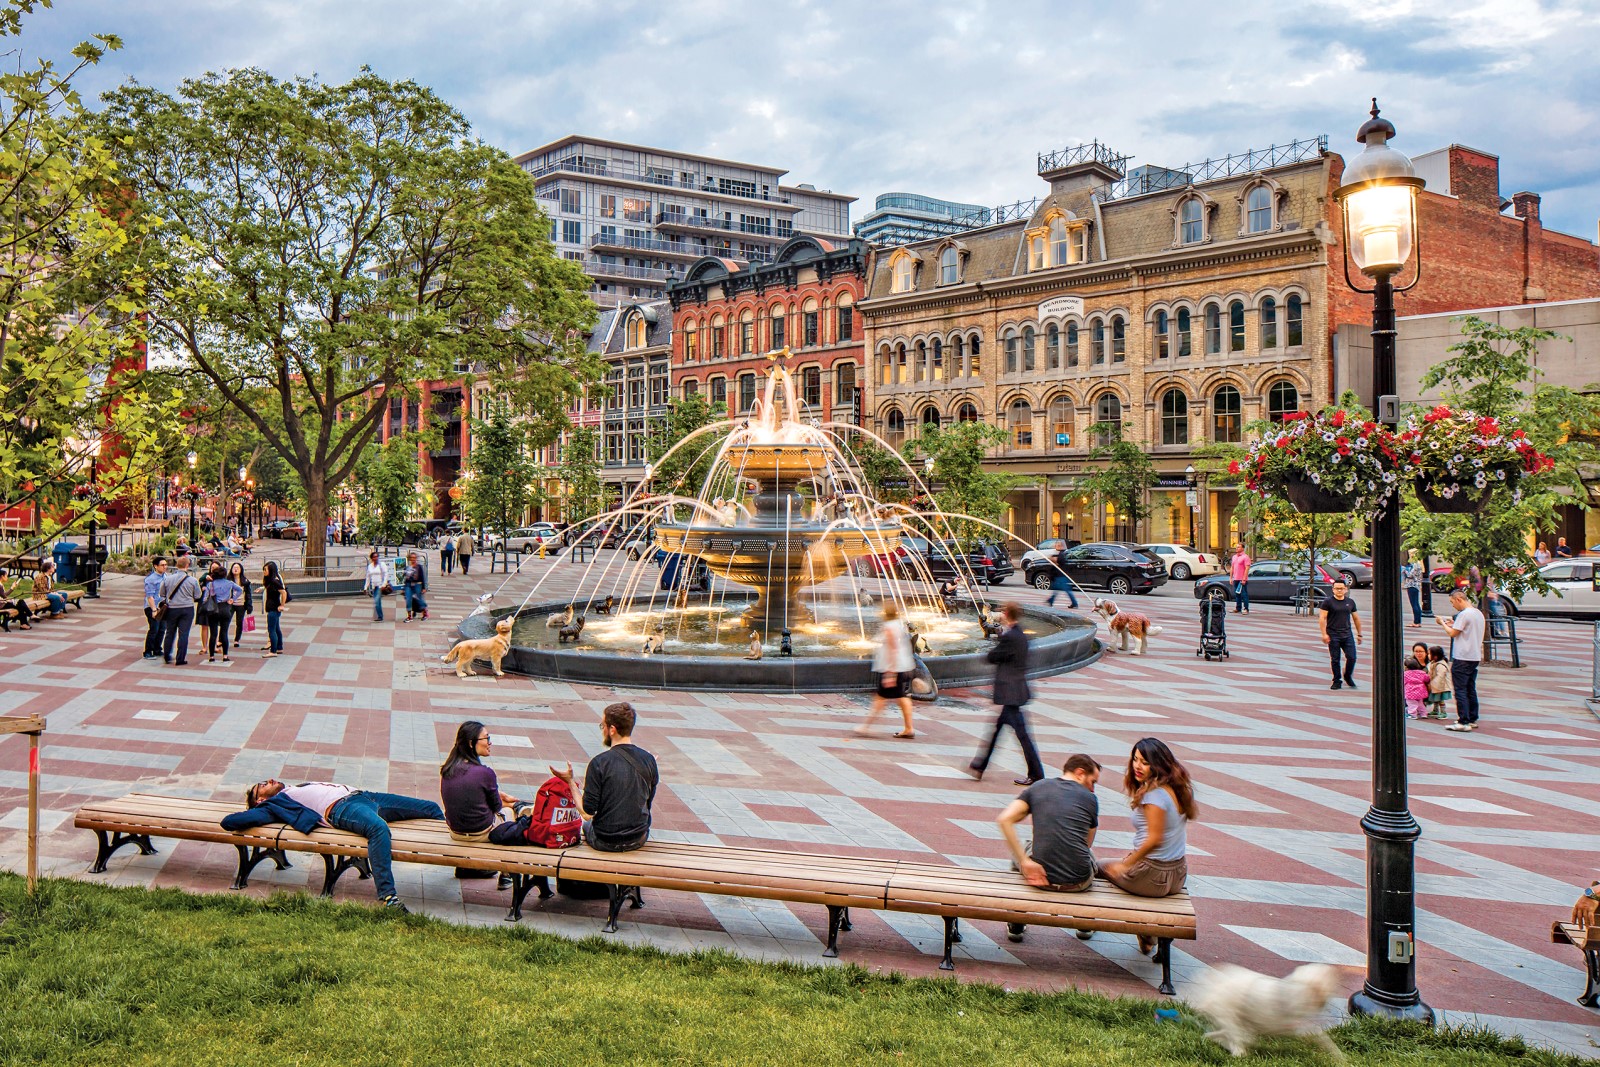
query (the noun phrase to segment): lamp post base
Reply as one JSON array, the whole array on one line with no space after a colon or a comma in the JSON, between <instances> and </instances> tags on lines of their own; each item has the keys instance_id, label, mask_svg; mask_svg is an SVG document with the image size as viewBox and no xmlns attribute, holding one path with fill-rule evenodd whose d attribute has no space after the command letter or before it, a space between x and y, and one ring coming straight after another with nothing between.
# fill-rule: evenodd
<instances>
[{"instance_id":1,"label":"lamp post base","mask_svg":"<svg viewBox=\"0 0 1600 1067\"><path fill-rule=\"evenodd\" d=\"M1392 1020L1417 1022L1432 1027L1435 1021L1433 1009L1421 1001L1420 997L1401 1002L1396 1002L1368 984L1349 998L1348 1005L1351 1014L1387 1018Z\"/></svg>"}]
</instances>

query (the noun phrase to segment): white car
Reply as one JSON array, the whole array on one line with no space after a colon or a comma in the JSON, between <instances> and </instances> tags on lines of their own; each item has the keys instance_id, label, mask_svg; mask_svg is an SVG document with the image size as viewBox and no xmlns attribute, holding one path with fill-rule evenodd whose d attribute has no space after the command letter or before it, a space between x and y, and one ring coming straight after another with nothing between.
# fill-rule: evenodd
<instances>
[{"instance_id":1,"label":"white car","mask_svg":"<svg viewBox=\"0 0 1600 1067\"><path fill-rule=\"evenodd\" d=\"M1541 593L1530 589L1519 598L1515 606L1516 614L1600 615L1600 592L1596 592L1594 584L1595 560L1580 558L1554 561L1541 568L1539 573L1552 588L1550 593Z\"/></svg>"},{"instance_id":2,"label":"white car","mask_svg":"<svg viewBox=\"0 0 1600 1067\"><path fill-rule=\"evenodd\" d=\"M505 536L504 541L510 548L519 550L525 554L536 554L542 542L548 555L560 549L560 536L553 526L546 524L535 524L531 526L513 530Z\"/></svg>"},{"instance_id":3,"label":"white car","mask_svg":"<svg viewBox=\"0 0 1600 1067\"><path fill-rule=\"evenodd\" d=\"M1187 546L1173 543L1152 543L1141 546L1145 549L1156 554L1167 568L1170 578L1175 581L1184 581L1197 577L1203 577L1223 572L1222 558L1217 554L1195 550Z\"/></svg>"},{"instance_id":4,"label":"white car","mask_svg":"<svg viewBox=\"0 0 1600 1067\"><path fill-rule=\"evenodd\" d=\"M627 558L631 560L638 560L648 553L653 553L655 546L654 530L645 530L630 538L622 547Z\"/></svg>"},{"instance_id":5,"label":"white car","mask_svg":"<svg viewBox=\"0 0 1600 1067\"><path fill-rule=\"evenodd\" d=\"M1020 569L1026 572L1030 565L1036 565L1053 559L1069 543L1065 540L1058 538L1050 538L1042 541L1034 548L1023 554L1018 565Z\"/></svg>"}]
</instances>

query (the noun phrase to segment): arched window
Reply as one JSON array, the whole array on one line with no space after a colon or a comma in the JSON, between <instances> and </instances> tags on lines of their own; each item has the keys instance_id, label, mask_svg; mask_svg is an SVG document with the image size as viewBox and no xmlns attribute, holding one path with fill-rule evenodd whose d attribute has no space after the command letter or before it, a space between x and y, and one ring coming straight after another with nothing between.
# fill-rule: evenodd
<instances>
[{"instance_id":1,"label":"arched window","mask_svg":"<svg viewBox=\"0 0 1600 1067\"><path fill-rule=\"evenodd\" d=\"M1291 294L1286 301L1286 342L1289 347L1300 347L1303 343L1303 317L1301 296Z\"/></svg>"},{"instance_id":2,"label":"arched window","mask_svg":"<svg viewBox=\"0 0 1600 1067\"><path fill-rule=\"evenodd\" d=\"M699 341L697 323L690 321L684 324L683 337L684 335L683 351L685 361L696 361L699 357Z\"/></svg>"},{"instance_id":3,"label":"arched window","mask_svg":"<svg viewBox=\"0 0 1600 1067\"><path fill-rule=\"evenodd\" d=\"M1286 414L1299 410L1299 398L1297 389L1290 381L1278 381L1269 388L1267 411L1268 417L1272 422L1281 423Z\"/></svg>"},{"instance_id":4,"label":"arched window","mask_svg":"<svg viewBox=\"0 0 1600 1067\"><path fill-rule=\"evenodd\" d=\"M1056 448L1067 448L1072 446L1073 416L1073 407L1070 397L1058 396L1051 401L1048 410L1048 421L1050 428L1049 445Z\"/></svg>"},{"instance_id":5,"label":"arched window","mask_svg":"<svg viewBox=\"0 0 1600 1067\"><path fill-rule=\"evenodd\" d=\"M896 293L909 292L913 287L914 262L910 255L902 254L894 259L891 264L892 275L891 284L891 291Z\"/></svg>"},{"instance_id":6,"label":"arched window","mask_svg":"<svg viewBox=\"0 0 1600 1067\"><path fill-rule=\"evenodd\" d=\"M646 340L648 324L644 316L640 314L636 314L630 317L627 332L627 348L634 349L646 347Z\"/></svg>"},{"instance_id":7,"label":"arched window","mask_svg":"<svg viewBox=\"0 0 1600 1067\"><path fill-rule=\"evenodd\" d=\"M1208 304L1204 312L1205 348L1206 355L1215 355L1221 353L1222 335L1221 315L1219 306L1215 304Z\"/></svg>"},{"instance_id":8,"label":"arched window","mask_svg":"<svg viewBox=\"0 0 1600 1067\"><path fill-rule=\"evenodd\" d=\"M969 375L976 377L981 376L981 338L977 335L972 335L969 342Z\"/></svg>"},{"instance_id":9,"label":"arched window","mask_svg":"<svg viewBox=\"0 0 1600 1067\"><path fill-rule=\"evenodd\" d=\"M836 329L835 334L835 343L840 344L852 341L854 337L854 324L855 318L852 298L848 292L842 292L838 294L835 310Z\"/></svg>"},{"instance_id":10,"label":"arched window","mask_svg":"<svg viewBox=\"0 0 1600 1067\"><path fill-rule=\"evenodd\" d=\"M928 358L926 341L917 341L915 345L914 365L913 369L914 375L914 380L920 382L928 379Z\"/></svg>"},{"instance_id":11,"label":"arched window","mask_svg":"<svg viewBox=\"0 0 1600 1067\"><path fill-rule=\"evenodd\" d=\"M953 285L959 281L959 255L956 247L947 245L939 254L940 285Z\"/></svg>"},{"instance_id":12,"label":"arched window","mask_svg":"<svg viewBox=\"0 0 1600 1067\"><path fill-rule=\"evenodd\" d=\"M1057 215L1050 223L1049 230L1049 235L1051 254L1050 261L1052 265L1059 266L1068 263L1068 234L1065 219Z\"/></svg>"},{"instance_id":13,"label":"arched window","mask_svg":"<svg viewBox=\"0 0 1600 1067\"><path fill-rule=\"evenodd\" d=\"M897 448L903 443L906 431L905 414L898 408L890 408L885 416L885 439L893 446Z\"/></svg>"},{"instance_id":14,"label":"arched window","mask_svg":"<svg viewBox=\"0 0 1600 1067\"><path fill-rule=\"evenodd\" d=\"M1009 374L1018 373L1018 338L1013 334L1008 334L1003 339L1003 343L1005 355L1005 372Z\"/></svg>"},{"instance_id":15,"label":"arched window","mask_svg":"<svg viewBox=\"0 0 1600 1067\"><path fill-rule=\"evenodd\" d=\"M821 344L819 304L814 298L808 298L803 304L801 316L802 332L802 346L807 347L814 347Z\"/></svg>"},{"instance_id":16,"label":"arched window","mask_svg":"<svg viewBox=\"0 0 1600 1067\"><path fill-rule=\"evenodd\" d=\"M1170 350L1168 331L1169 327L1169 316L1165 310L1160 310L1155 313L1154 320L1154 326L1156 358L1161 359L1168 358Z\"/></svg>"},{"instance_id":17,"label":"arched window","mask_svg":"<svg viewBox=\"0 0 1600 1067\"><path fill-rule=\"evenodd\" d=\"M755 374L747 373L739 376L738 382L739 390L739 410L742 414L751 412L755 406L757 394L757 378Z\"/></svg>"},{"instance_id":18,"label":"arched window","mask_svg":"<svg viewBox=\"0 0 1600 1067\"><path fill-rule=\"evenodd\" d=\"M1249 190L1246 199L1247 232L1252 234L1266 232L1272 229L1273 221L1273 198L1271 188L1264 184L1258 184Z\"/></svg>"},{"instance_id":19,"label":"arched window","mask_svg":"<svg viewBox=\"0 0 1600 1067\"><path fill-rule=\"evenodd\" d=\"M959 335L953 339L953 344L951 374L952 378L964 377L968 374L965 338Z\"/></svg>"},{"instance_id":20,"label":"arched window","mask_svg":"<svg viewBox=\"0 0 1600 1067\"><path fill-rule=\"evenodd\" d=\"M1176 314L1177 342L1177 357L1189 357L1192 353L1192 331L1191 312L1186 308L1180 308Z\"/></svg>"},{"instance_id":21,"label":"arched window","mask_svg":"<svg viewBox=\"0 0 1600 1067\"><path fill-rule=\"evenodd\" d=\"M1057 371L1061 368L1060 357L1060 330L1056 324L1051 324L1046 330L1046 359L1047 369Z\"/></svg>"},{"instance_id":22,"label":"arched window","mask_svg":"<svg viewBox=\"0 0 1600 1067\"><path fill-rule=\"evenodd\" d=\"M694 379L685 379L683 383L683 395L684 399L689 399L698 395L700 391L700 384L698 380Z\"/></svg>"},{"instance_id":23,"label":"arched window","mask_svg":"<svg viewBox=\"0 0 1600 1067\"><path fill-rule=\"evenodd\" d=\"M822 400L822 373L820 367L814 365L802 368L800 373L801 393L801 399L812 415L820 415Z\"/></svg>"},{"instance_id":24,"label":"arched window","mask_svg":"<svg viewBox=\"0 0 1600 1067\"><path fill-rule=\"evenodd\" d=\"M1181 244L1199 243L1203 237L1203 206L1198 197L1192 196L1181 204L1179 215L1180 227L1179 239Z\"/></svg>"},{"instance_id":25,"label":"arched window","mask_svg":"<svg viewBox=\"0 0 1600 1067\"><path fill-rule=\"evenodd\" d=\"M1097 319L1093 321L1091 329L1092 335L1091 347L1092 351L1092 363L1096 365L1103 365L1106 361L1105 328L1102 320Z\"/></svg>"},{"instance_id":26,"label":"arched window","mask_svg":"<svg viewBox=\"0 0 1600 1067\"><path fill-rule=\"evenodd\" d=\"M895 349L895 383L904 385L910 381L907 363L907 349L905 344L901 343Z\"/></svg>"},{"instance_id":27,"label":"arched window","mask_svg":"<svg viewBox=\"0 0 1600 1067\"><path fill-rule=\"evenodd\" d=\"M1229 353L1243 352L1245 348L1245 311L1243 302L1235 300L1229 306Z\"/></svg>"},{"instance_id":28,"label":"arched window","mask_svg":"<svg viewBox=\"0 0 1600 1067\"><path fill-rule=\"evenodd\" d=\"M1101 395L1095 404L1096 422L1107 427L1097 436L1097 443L1101 445L1108 444L1120 435L1122 419L1122 406L1119 398L1115 394L1107 392Z\"/></svg>"},{"instance_id":29,"label":"arched window","mask_svg":"<svg viewBox=\"0 0 1600 1067\"><path fill-rule=\"evenodd\" d=\"M718 376L710 379L709 383L711 402L715 405L726 405L728 397L727 381L725 377Z\"/></svg>"},{"instance_id":30,"label":"arched window","mask_svg":"<svg viewBox=\"0 0 1600 1067\"><path fill-rule=\"evenodd\" d=\"M1022 337L1022 370L1026 373L1033 373L1036 368L1036 332L1031 326L1023 328Z\"/></svg>"},{"instance_id":31,"label":"arched window","mask_svg":"<svg viewBox=\"0 0 1600 1067\"><path fill-rule=\"evenodd\" d=\"M754 314L748 307L741 314L739 326L739 354L744 355L752 354L756 349Z\"/></svg>"},{"instance_id":32,"label":"arched window","mask_svg":"<svg viewBox=\"0 0 1600 1067\"><path fill-rule=\"evenodd\" d=\"M1075 368L1079 363L1079 325L1074 322L1069 322L1066 327L1066 366Z\"/></svg>"},{"instance_id":33,"label":"arched window","mask_svg":"<svg viewBox=\"0 0 1600 1067\"><path fill-rule=\"evenodd\" d=\"M726 336L723 318L719 313L712 317L710 324L710 356L714 359L725 357L725 340Z\"/></svg>"},{"instance_id":34,"label":"arched window","mask_svg":"<svg viewBox=\"0 0 1600 1067\"><path fill-rule=\"evenodd\" d=\"M1260 310L1260 328L1261 348L1266 349L1276 348L1278 340L1277 323L1277 306L1275 298L1268 296L1262 300Z\"/></svg>"},{"instance_id":35,"label":"arched window","mask_svg":"<svg viewBox=\"0 0 1600 1067\"><path fill-rule=\"evenodd\" d=\"M885 347L879 350L878 361L878 377L880 386L887 386L893 384L893 357L889 348Z\"/></svg>"},{"instance_id":36,"label":"arched window","mask_svg":"<svg viewBox=\"0 0 1600 1067\"><path fill-rule=\"evenodd\" d=\"M835 403L839 406L847 406L854 403L856 396L856 367L854 363L843 362L834 365L835 391Z\"/></svg>"},{"instance_id":37,"label":"arched window","mask_svg":"<svg viewBox=\"0 0 1600 1067\"><path fill-rule=\"evenodd\" d=\"M1033 449L1032 409L1026 399L1018 398L1012 402L1008 410L1008 425L1011 435L1013 447L1019 449Z\"/></svg>"},{"instance_id":38,"label":"arched window","mask_svg":"<svg viewBox=\"0 0 1600 1067\"><path fill-rule=\"evenodd\" d=\"M1113 316L1111 323L1111 333L1112 363L1124 362L1126 357L1126 345L1125 322L1121 316Z\"/></svg>"},{"instance_id":39,"label":"arched window","mask_svg":"<svg viewBox=\"0 0 1600 1067\"><path fill-rule=\"evenodd\" d=\"M931 343L930 358L929 381L942 381L944 377L944 350L942 338L934 338Z\"/></svg>"},{"instance_id":40,"label":"arched window","mask_svg":"<svg viewBox=\"0 0 1600 1067\"><path fill-rule=\"evenodd\" d=\"M1220 443L1242 443L1242 398L1238 389L1230 385L1223 385L1217 389L1212 398L1212 441Z\"/></svg>"},{"instance_id":41,"label":"arched window","mask_svg":"<svg viewBox=\"0 0 1600 1067\"><path fill-rule=\"evenodd\" d=\"M1161 441L1163 445L1184 445L1188 443L1189 433L1187 396L1180 388L1166 390L1161 399Z\"/></svg>"},{"instance_id":42,"label":"arched window","mask_svg":"<svg viewBox=\"0 0 1600 1067\"><path fill-rule=\"evenodd\" d=\"M786 346L787 342L786 317L782 305L775 305L771 308L770 317L770 330L769 351L775 351Z\"/></svg>"},{"instance_id":43,"label":"arched window","mask_svg":"<svg viewBox=\"0 0 1600 1067\"><path fill-rule=\"evenodd\" d=\"M930 405L922 409L921 418L921 422L924 427L938 427L941 422L940 412L936 406Z\"/></svg>"}]
</instances>

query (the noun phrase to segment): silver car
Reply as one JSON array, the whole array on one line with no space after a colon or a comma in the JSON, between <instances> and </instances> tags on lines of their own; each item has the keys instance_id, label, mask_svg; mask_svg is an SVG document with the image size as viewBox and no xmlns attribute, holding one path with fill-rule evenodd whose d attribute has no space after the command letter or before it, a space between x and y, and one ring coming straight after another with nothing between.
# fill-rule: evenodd
<instances>
[{"instance_id":1,"label":"silver car","mask_svg":"<svg viewBox=\"0 0 1600 1067\"><path fill-rule=\"evenodd\" d=\"M1530 589L1516 601L1514 609L1517 614L1557 614L1575 616L1600 616L1600 593L1595 590L1595 561L1587 558L1557 560L1541 568L1539 574L1552 587L1549 593L1541 593Z\"/></svg>"}]
</instances>

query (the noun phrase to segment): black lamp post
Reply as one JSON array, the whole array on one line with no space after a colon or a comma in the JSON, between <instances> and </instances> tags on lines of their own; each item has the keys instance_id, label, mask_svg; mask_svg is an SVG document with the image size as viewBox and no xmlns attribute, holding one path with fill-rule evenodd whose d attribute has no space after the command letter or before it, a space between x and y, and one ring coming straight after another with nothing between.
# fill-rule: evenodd
<instances>
[{"instance_id":1,"label":"black lamp post","mask_svg":"<svg viewBox=\"0 0 1600 1067\"><path fill-rule=\"evenodd\" d=\"M1362 990L1349 998L1351 1012L1433 1023L1433 1010L1423 1003L1414 978L1415 844L1421 829L1408 808L1406 739L1401 672L1403 649L1400 578L1400 515L1397 495L1373 521L1373 804L1360 822L1368 841L1368 916L1367 977ZM1410 260L1416 233L1416 192L1424 185L1407 157L1386 145L1396 128L1381 117L1374 99L1370 119L1357 134L1365 149L1346 168L1336 198L1342 207L1347 282L1357 291L1373 293L1373 396L1377 421L1392 428L1398 423L1394 279ZM1353 259L1358 270L1374 281L1371 289L1358 287L1350 278L1349 262ZM1417 272L1401 292L1415 286L1420 276L1420 252Z\"/></svg>"},{"instance_id":2,"label":"black lamp post","mask_svg":"<svg viewBox=\"0 0 1600 1067\"><path fill-rule=\"evenodd\" d=\"M187 462L191 472L189 482L190 486L189 497L189 545L192 554L196 549L197 531L195 505L196 496L195 491L195 471L198 460L197 454L192 451L187 454Z\"/></svg>"}]
</instances>

